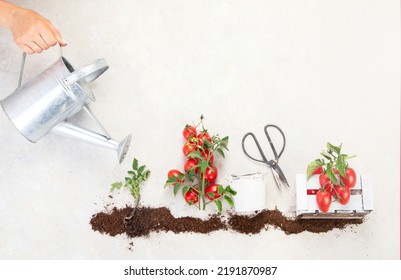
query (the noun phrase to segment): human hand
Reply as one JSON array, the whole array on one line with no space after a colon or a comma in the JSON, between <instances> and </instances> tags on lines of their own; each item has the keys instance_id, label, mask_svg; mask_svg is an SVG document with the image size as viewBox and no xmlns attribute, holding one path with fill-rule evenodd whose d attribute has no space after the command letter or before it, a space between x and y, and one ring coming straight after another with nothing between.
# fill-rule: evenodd
<instances>
[{"instance_id":1,"label":"human hand","mask_svg":"<svg viewBox=\"0 0 401 280\"><path fill-rule=\"evenodd\" d=\"M19 47L25 52L29 54L40 53L44 50L46 50L58 43L62 46L66 46L67 44L62 38L60 33L49 20L43 17L37 13L31 10L16 7L10 21L9 27L13 35L14 40L18 47Z\"/></svg>"}]
</instances>

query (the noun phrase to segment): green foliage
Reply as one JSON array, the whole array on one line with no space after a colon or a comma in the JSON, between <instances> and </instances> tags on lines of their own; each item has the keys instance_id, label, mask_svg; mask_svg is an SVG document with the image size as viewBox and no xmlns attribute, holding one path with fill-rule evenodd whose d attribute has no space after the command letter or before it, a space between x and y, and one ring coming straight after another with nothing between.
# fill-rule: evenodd
<instances>
[{"instance_id":1,"label":"green foliage","mask_svg":"<svg viewBox=\"0 0 401 280\"><path fill-rule=\"evenodd\" d=\"M137 207L139 203L140 199L140 195L141 187L142 183L146 181L150 175L150 170L146 169L146 165L139 166L138 160L135 157L132 164L132 169L127 172L129 176L125 178L125 182L124 184L120 181L112 183L110 191L119 190L123 187L127 188L130 192L131 194L134 198L135 203L135 207Z\"/></svg>"},{"instance_id":2,"label":"green foliage","mask_svg":"<svg viewBox=\"0 0 401 280\"><path fill-rule=\"evenodd\" d=\"M342 144L336 146L328 142L326 146L327 150L321 152L322 159L317 159L308 164L307 171L307 178L309 179L314 171L318 168L322 166L324 170L324 172L328 177L332 183L337 184L337 176L333 170L337 170L340 175L346 177L346 170L348 166L347 160L356 157L355 155L351 156L342 153L341 148L342 150Z\"/></svg>"}]
</instances>

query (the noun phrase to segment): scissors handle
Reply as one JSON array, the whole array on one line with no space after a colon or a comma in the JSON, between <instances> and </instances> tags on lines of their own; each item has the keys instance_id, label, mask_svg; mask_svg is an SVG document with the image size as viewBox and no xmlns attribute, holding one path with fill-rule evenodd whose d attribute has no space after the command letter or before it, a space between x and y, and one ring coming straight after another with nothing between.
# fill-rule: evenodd
<instances>
[{"instance_id":1,"label":"scissors handle","mask_svg":"<svg viewBox=\"0 0 401 280\"><path fill-rule=\"evenodd\" d=\"M278 160L281 156L285 148L286 144L286 139L284 134L282 130L277 126L272 124L269 124L264 127L265 134L268 140L272 150L275 157L275 160L278 161ZM279 131L283 138L283 145L281 150L277 155L277 152L271 139L269 134L267 130L268 127L273 127L275 128Z\"/></svg>"},{"instance_id":2,"label":"scissors handle","mask_svg":"<svg viewBox=\"0 0 401 280\"><path fill-rule=\"evenodd\" d=\"M243 136L242 143L242 148L245 154L250 158L255 161L264 163L269 164L263 151L256 137L252 132L248 132ZM263 160L257 159L251 156L247 151L245 147L245 141L248 136L251 136L253 139L260 153Z\"/></svg>"}]
</instances>

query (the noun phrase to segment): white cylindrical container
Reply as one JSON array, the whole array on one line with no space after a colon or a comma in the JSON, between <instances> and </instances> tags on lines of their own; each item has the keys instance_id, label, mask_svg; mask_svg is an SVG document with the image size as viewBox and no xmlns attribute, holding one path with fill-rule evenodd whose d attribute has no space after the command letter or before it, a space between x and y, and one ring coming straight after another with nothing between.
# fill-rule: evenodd
<instances>
[{"instance_id":1,"label":"white cylindrical container","mask_svg":"<svg viewBox=\"0 0 401 280\"><path fill-rule=\"evenodd\" d=\"M259 173L252 174L248 174L238 176L233 174L229 180L229 183L233 190L234 190L238 193L234 197L235 210L239 212L246 212L251 211L262 210L266 208L266 192L267 182L265 178L267 174Z\"/></svg>"}]
</instances>

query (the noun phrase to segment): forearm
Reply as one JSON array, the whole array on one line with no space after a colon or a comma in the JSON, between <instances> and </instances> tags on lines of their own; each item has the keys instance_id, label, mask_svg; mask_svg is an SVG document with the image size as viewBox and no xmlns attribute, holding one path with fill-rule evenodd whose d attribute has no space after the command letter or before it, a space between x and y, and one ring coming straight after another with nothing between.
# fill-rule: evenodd
<instances>
[{"instance_id":1,"label":"forearm","mask_svg":"<svg viewBox=\"0 0 401 280\"><path fill-rule=\"evenodd\" d=\"M0 26L9 29L17 46L24 50L28 54L39 53L57 44L57 42L62 46L67 46L66 42L62 38L60 32L56 29L50 21L34 11L17 6L4 0L0 0Z\"/></svg>"},{"instance_id":2,"label":"forearm","mask_svg":"<svg viewBox=\"0 0 401 280\"><path fill-rule=\"evenodd\" d=\"M3 0L0 0L0 27L4 27L10 29L11 27L11 23L14 18L16 13L21 10L21 8L13 4Z\"/></svg>"}]
</instances>

